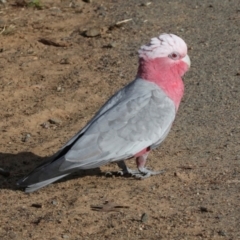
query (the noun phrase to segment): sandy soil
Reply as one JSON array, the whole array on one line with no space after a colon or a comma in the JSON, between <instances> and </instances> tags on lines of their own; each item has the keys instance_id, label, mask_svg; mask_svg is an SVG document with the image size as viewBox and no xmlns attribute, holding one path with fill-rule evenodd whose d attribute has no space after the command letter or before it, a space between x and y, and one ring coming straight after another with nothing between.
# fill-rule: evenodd
<instances>
[{"instance_id":1,"label":"sandy soil","mask_svg":"<svg viewBox=\"0 0 240 240\"><path fill-rule=\"evenodd\" d=\"M64 239L233 239L240 239L240 112L239 108L240 96L240 54L240 9L238 0L188 0L182 1L154 0L148 5L146 1L95 0L88 2L64 0L60 1L41 0L42 9L14 5L15 1L9 0L6 5L0 5L0 128L1 132L0 147L0 166L11 173L9 177L0 176L0 239L49 239L53 240ZM166 173L142 181L124 177L105 177L104 172L117 169L114 163L98 169L72 176L32 194L26 194L15 186L16 181L49 156L55 152L89 120L104 101L116 91L134 78L137 68L137 51L140 46L162 32L170 32L179 35L187 42L192 63L191 71L185 77L185 95L171 133L161 147L151 153L148 163L149 168L157 169L167 168ZM92 211L91 206L101 205L108 201L102 211ZM134 167L134 160L129 160L128 165ZM119 25L118 21L132 19ZM114 208L114 204L124 207L129 208Z\"/></svg>"}]
</instances>

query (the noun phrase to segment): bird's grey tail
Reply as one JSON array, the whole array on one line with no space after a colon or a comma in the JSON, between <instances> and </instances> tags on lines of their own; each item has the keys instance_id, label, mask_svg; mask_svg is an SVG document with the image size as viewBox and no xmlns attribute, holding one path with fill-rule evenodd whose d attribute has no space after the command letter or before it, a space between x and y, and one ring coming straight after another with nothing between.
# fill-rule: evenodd
<instances>
[{"instance_id":1,"label":"bird's grey tail","mask_svg":"<svg viewBox=\"0 0 240 240\"><path fill-rule=\"evenodd\" d=\"M35 191L56 181L68 175L69 174L65 174L57 177L56 177L43 181L33 184L27 185L28 186L22 184L24 184L25 179L21 180L20 179L17 183L18 186L23 187L25 188L25 192L28 193L34 192Z\"/></svg>"},{"instance_id":2,"label":"bird's grey tail","mask_svg":"<svg viewBox=\"0 0 240 240\"><path fill-rule=\"evenodd\" d=\"M70 174L76 170L72 169L66 170L68 171L61 170L60 166L64 163L66 167L66 162L65 155L84 133L79 132L75 137L71 140L61 149L48 160L40 165L26 176L18 181L17 184L19 187L23 187L27 193L33 192L58 180Z\"/></svg>"},{"instance_id":3,"label":"bird's grey tail","mask_svg":"<svg viewBox=\"0 0 240 240\"><path fill-rule=\"evenodd\" d=\"M72 172L61 172L59 169L60 166L65 159L62 156L62 158L54 160L49 161L42 164L35 169L31 172L25 177L19 180L17 183L18 186L21 187L25 188L25 192L29 193L37 190L54 182L70 174Z\"/></svg>"}]
</instances>

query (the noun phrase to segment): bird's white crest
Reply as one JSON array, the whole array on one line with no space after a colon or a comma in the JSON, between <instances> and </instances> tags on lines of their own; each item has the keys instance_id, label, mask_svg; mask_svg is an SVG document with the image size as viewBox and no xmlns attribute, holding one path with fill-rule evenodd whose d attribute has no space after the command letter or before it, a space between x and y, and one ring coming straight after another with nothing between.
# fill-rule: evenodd
<instances>
[{"instance_id":1,"label":"bird's white crest","mask_svg":"<svg viewBox=\"0 0 240 240\"><path fill-rule=\"evenodd\" d=\"M187 53L187 46L185 42L179 37L173 34L169 34L163 33L165 34L162 34L158 37L152 38L149 44L145 45L142 46L138 52L140 58L149 59L153 59L157 58L166 57L173 52L177 52L182 56L184 57Z\"/></svg>"}]
</instances>

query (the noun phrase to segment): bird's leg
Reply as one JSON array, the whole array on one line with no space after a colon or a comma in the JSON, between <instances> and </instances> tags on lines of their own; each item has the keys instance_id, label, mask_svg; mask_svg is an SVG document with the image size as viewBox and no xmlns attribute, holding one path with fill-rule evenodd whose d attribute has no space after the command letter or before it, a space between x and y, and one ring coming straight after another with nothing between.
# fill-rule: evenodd
<instances>
[{"instance_id":1,"label":"bird's leg","mask_svg":"<svg viewBox=\"0 0 240 240\"><path fill-rule=\"evenodd\" d=\"M129 174L137 178L142 179L147 178L153 175L161 174L161 173L165 172L165 170L157 171L152 171L146 168L145 167L145 166L149 152L147 152L137 157L136 160L137 168L139 168L135 170L129 169L123 160L117 162L118 166L122 169L116 173L123 176L124 175L125 175ZM107 172L106 175L113 175L113 173L109 172Z\"/></svg>"},{"instance_id":2,"label":"bird's leg","mask_svg":"<svg viewBox=\"0 0 240 240\"><path fill-rule=\"evenodd\" d=\"M105 175L108 176L117 175L115 174L120 175L122 175L120 176L131 174L129 175L141 174L138 169L134 170L129 169L125 163L124 160L120 160L122 161L118 161L117 163L118 167L122 170L120 170L116 172L106 172Z\"/></svg>"},{"instance_id":3,"label":"bird's leg","mask_svg":"<svg viewBox=\"0 0 240 240\"><path fill-rule=\"evenodd\" d=\"M137 167L139 171L139 173L135 174L131 174L134 176L138 178L142 178L140 179L151 177L149 176L160 174L164 172L166 170L156 171L152 171L146 168L145 167L145 166L149 152L147 152L142 155L137 157L136 160Z\"/></svg>"},{"instance_id":4,"label":"bird's leg","mask_svg":"<svg viewBox=\"0 0 240 240\"><path fill-rule=\"evenodd\" d=\"M123 160L118 162L117 163L120 169L122 170L118 171L119 176L120 175L124 175L129 174L131 175L140 174L139 170L135 169L137 170L132 170L128 168Z\"/></svg>"}]
</instances>

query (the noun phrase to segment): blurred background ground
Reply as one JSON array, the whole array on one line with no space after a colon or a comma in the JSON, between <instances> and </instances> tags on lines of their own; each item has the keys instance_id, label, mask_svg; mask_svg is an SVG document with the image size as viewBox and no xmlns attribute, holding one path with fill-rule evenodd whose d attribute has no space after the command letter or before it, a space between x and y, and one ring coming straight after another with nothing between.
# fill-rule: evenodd
<instances>
[{"instance_id":1,"label":"blurred background ground","mask_svg":"<svg viewBox=\"0 0 240 240\"><path fill-rule=\"evenodd\" d=\"M27 1L8 1L0 6L0 129L1 133L0 146L0 166L11 173L9 177L0 176L0 239L74 239L240 239L240 210L239 206L240 194L240 89L239 85L240 75L240 8L238 0L161 0L144 1L134 0L122 1L118 0L60 1L42 0L39 5L37 0L30 7ZM140 181L130 178L117 177L105 178L104 172L117 169L114 163L90 172L76 175L31 194L26 194L16 188L15 182L47 157L55 152L89 120L104 101L117 90L135 78L137 67L137 49L162 32L177 34L187 42L192 63L190 71L185 77L185 95L172 130L163 145L151 153L148 163L149 168L156 169L168 168L165 174ZM111 201L108 210L99 212L91 210L91 205L101 205L106 201ZM129 208L120 208L115 211L108 211L114 203ZM126 163L134 168L134 159Z\"/></svg>"}]
</instances>

